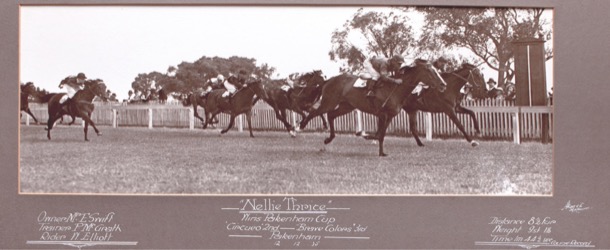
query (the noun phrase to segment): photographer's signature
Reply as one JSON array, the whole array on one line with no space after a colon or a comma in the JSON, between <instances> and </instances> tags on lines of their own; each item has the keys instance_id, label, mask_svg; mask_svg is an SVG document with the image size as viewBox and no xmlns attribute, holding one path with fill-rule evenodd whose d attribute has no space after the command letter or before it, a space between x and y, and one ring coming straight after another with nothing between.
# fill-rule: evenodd
<instances>
[{"instance_id":1,"label":"photographer's signature","mask_svg":"<svg viewBox=\"0 0 610 250\"><path fill-rule=\"evenodd\" d=\"M590 209L590 207L585 207L584 202L582 202L578 204L572 205L570 199L567 203L561 210L564 211L564 210L570 212L575 213L579 213L586 210Z\"/></svg>"}]
</instances>

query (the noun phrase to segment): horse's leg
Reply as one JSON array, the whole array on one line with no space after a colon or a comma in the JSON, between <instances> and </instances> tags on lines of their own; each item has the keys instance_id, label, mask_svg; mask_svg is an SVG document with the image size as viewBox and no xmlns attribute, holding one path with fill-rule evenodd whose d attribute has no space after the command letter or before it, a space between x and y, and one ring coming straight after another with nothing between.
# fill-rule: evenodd
<instances>
[{"instance_id":1,"label":"horse's leg","mask_svg":"<svg viewBox=\"0 0 610 250\"><path fill-rule=\"evenodd\" d=\"M461 131L465 138L473 147L478 145L478 142L472 140L468 134L466 132L462 124L459 120L454 110L455 109L451 109L449 110L448 111L444 113L449 116L449 117L452 121L458 128Z\"/></svg>"},{"instance_id":2,"label":"horse's leg","mask_svg":"<svg viewBox=\"0 0 610 250\"><path fill-rule=\"evenodd\" d=\"M85 136L85 140L88 141L87 136L87 129L89 124L91 125L98 136L101 136L102 134L97 128L95 125L95 123L90 119L91 113L92 112L81 112L80 118L81 117L85 122L85 130L84 128Z\"/></svg>"},{"instance_id":3,"label":"horse's leg","mask_svg":"<svg viewBox=\"0 0 610 250\"><path fill-rule=\"evenodd\" d=\"M236 115L235 116L232 112L231 114L230 121L227 127L228 128L223 129L221 132L221 134L223 134L227 132L233 127L234 123L234 122Z\"/></svg>"},{"instance_id":4,"label":"horse's leg","mask_svg":"<svg viewBox=\"0 0 610 250\"><path fill-rule=\"evenodd\" d=\"M379 144L379 156L388 156L386 155L388 154L384 153L384 149L383 146L387 128L389 125L393 117L394 116L390 117L386 114L378 117L379 121L380 120L379 124L382 126L378 128L378 133L379 140L378 138Z\"/></svg>"},{"instance_id":5,"label":"horse's leg","mask_svg":"<svg viewBox=\"0 0 610 250\"><path fill-rule=\"evenodd\" d=\"M74 124L75 122L75 118L77 117L73 114L70 114L70 116L72 120L68 125L70 126ZM62 117L62 122L63 120L63 115Z\"/></svg>"},{"instance_id":6,"label":"horse's leg","mask_svg":"<svg viewBox=\"0 0 610 250\"><path fill-rule=\"evenodd\" d=\"M37 125L38 123L38 121L35 116L34 116L29 108L29 106L26 110L26 113L30 115L34 120Z\"/></svg>"},{"instance_id":7,"label":"horse's leg","mask_svg":"<svg viewBox=\"0 0 610 250\"><path fill-rule=\"evenodd\" d=\"M193 111L194 117L199 119L200 120L202 125L204 124L204 120L203 118L199 116L197 109L197 105L195 103L193 106Z\"/></svg>"},{"instance_id":8,"label":"horse's leg","mask_svg":"<svg viewBox=\"0 0 610 250\"><path fill-rule=\"evenodd\" d=\"M334 122L335 118L341 116L350 112L355 108L347 103L341 103L336 109L327 113L330 133L329 137L325 139L324 144L329 144L335 137L335 131Z\"/></svg>"},{"instance_id":9,"label":"horse's leg","mask_svg":"<svg viewBox=\"0 0 610 250\"><path fill-rule=\"evenodd\" d=\"M477 119L475 114L472 110L465 108L461 106L456 106L455 110L456 110L457 113L464 113L469 115L470 116L473 123L473 125L475 129L476 135L480 137L481 135L481 134Z\"/></svg>"},{"instance_id":10,"label":"horse's leg","mask_svg":"<svg viewBox=\"0 0 610 250\"><path fill-rule=\"evenodd\" d=\"M328 128L327 120L326 119L322 113L320 116L320 117L322 121L324 130L327 130Z\"/></svg>"},{"instance_id":11,"label":"horse's leg","mask_svg":"<svg viewBox=\"0 0 610 250\"><path fill-rule=\"evenodd\" d=\"M205 118L205 120L202 120L202 129L206 129L209 123L210 119L209 120L210 116L210 113L207 111L204 112Z\"/></svg>"},{"instance_id":12,"label":"horse's leg","mask_svg":"<svg viewBox=\"0 0 610 250\"><path fill-rule=\"evenodd\" d=\"M300 126L301 131L305 128L309 121L315 117L319 116L330 111L339 105L339 102L338 97L334 97L336 98L324 98L320 101L320 105L316 109L312 109L306 117L301 121ZM331 127L332 123L330 118L328 118L328 122Z\"/></svg>"},{"instance_id":13,"label":"horse's leg","mask_svg":"<svg viewBox=\"0 0 610 250\"><path fill-rule=\"evenodd\" d=\"M251 110L246 112L246 118L249 130L250 136L251 137L253 138L254 136L252 131L251 120L252 111Z\"/></svg>"},{"instance_id":14,"label":"horse's leg","mask_svg":"<svg viewBox=\"0 0 610 250\"><path fill-rule=\"evenodd\" d=\"M287 122L286 118L286 114L285 110L275 107L273 107L275 115L278 120L282 122L282 123L288 131L289 131L293 130L291 128L292 126Z\"/></svg>"},{"instance_id":15,"label":"horse's leg","mask_svg":"<svg viewBox=\"0 0 610 250\"><path fill-rule=\"evenodd\" d=\"M85 121L84 131L84 135L85 141L89 141L88 136L88 130L89 122Z\"/></svg>"},{"instance_id":16,"label":"horse's leg","mask_svg":"<svg viewBox=\"0 0 610 250\"><path fill-rule=\"evenodd\" d=\"M413 111L408 112L409 125L409 129L410 129L412 135L416 141L418 146L423 147L424 145L421 141L418 135L417 130L417 110Z\"/></svg>"},{"instance_id":17,"label":"horse's leg","mask_svg":"<svg viewBox=\"0 0 610 250\"><path fill-rule=\"evenodd\" d=\"M50 132L58 118L57 116L50 116L47 122L47 128L44 129L47 130L47 136L48 140L51 140L51 137Z\"/></svg>"}]
</instances>

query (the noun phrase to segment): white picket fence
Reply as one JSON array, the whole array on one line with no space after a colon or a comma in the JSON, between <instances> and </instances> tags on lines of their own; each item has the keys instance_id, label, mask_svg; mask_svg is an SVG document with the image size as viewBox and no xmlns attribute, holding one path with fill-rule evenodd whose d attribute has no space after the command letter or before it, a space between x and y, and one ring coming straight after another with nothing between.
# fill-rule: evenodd
<instances>
[{"instance_id":1,"label":"white picket fence","mask_svg":"<svg viewBox=\"0 0 610 250\"><path fill-rule=\"evenodd\" d=\"M541 140L543 132L542 125L549 124L549 135L552 139L553 117L553 111L552 106L522 107L513 106L510 102L491 100L464 102L463 105L475 112L481 130L482 138L496 140L511 140L517 144L524 140ZM108 125L114 128L125 127L147 127L151 129L158 127L186 128L193 129L201 126L198 120L194 118L192 108L183 106L176 103L170 104L145 104L132 105L110 104L97 104L91 119L98 125ZM428 140L435 138L461 138L462 134L446 115L438 113L428 113L418 112L417 131ZM335 119L335 128L338 133L353 133L364 130L370 132L376 131L377 127L376 116L355 111ZM284 125L276 118L272 109L260 101L253 109L252 125L254 130L285 131ZM403 111L394 118L388 129L388 134L401 136L410 135L410 131L407 114ZM39 121L45 124L48 117L46 104L30 104L30 108ZM474 134L474 127L469 116L462 114L457 115L469 134ZM319 130L323 128L321 119L315 117L309 124L306 130ZM235 129L242 132L246 126L243 114L236 119ZM225 127L229 121L229 116L225 114L220 114L218 127ZM290 122L296 126L300 119L297 114L289 112ZM30 116L24 113L21 122L28 126L31 122ZM204 111L200 106L197 112L203 117Z\"/></svg>"}]
</instances>

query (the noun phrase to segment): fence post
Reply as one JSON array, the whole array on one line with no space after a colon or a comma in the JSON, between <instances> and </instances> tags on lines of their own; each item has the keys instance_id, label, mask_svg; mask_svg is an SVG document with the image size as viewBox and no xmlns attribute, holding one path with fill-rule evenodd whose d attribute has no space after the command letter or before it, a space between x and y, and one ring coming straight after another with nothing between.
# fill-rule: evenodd
<instances>
[{"instance_id":1,"label":"fence post","mask_svg":"<svg viewBox=\"0 0 610 250\"><path fill-rule=\"evenodd\" d=\"M363 134L364 134L363 122L363 118L362 113L360 110L356 110L357 124L357 133L360 132Z\"/></svg>"},{"instance_id":2,"label":"fence post","mask_svg":"<svg viewBox=\"0 0 610 250\"><path fill-rule=\"evenodd\" d=\"M117 109L112 109L112 116L113 114L112 122L112 126L113 128L117 128L118 127L117 118Z\"/></svg>"},{"instance_id":3,"label":"fence post","mask_svg":"<svg viewBox=\"0 0 610 250\"><path fill-rule=\"evenodd\" d=\"M244 114L240 115L236 118L238 118L238 132L243 132L243 115Z\"/></svg>"},{"instance_id":4,"label":"fence post","mask_svg":"<svg viewBox=\"0 0 610 250\"><path fill-rule=\"evenodd\" d=\"M189 130L194 130L194 110L192 107L188 109L189 111Z\"/></svg>"},{"instance_id":5,"label":"fence post","mask_svg":"<svg viewBox=\"0 0 610 250\"><path fill-rule=\"evenodd\" d=\"M519 119L520 113L520 107L517 107L516 111L512 113L513 121L513 140L514 144L520 144L520 117Z\"/></svg>"},{"instance_id":6,"label":"fence post","mask_svg":"<svg viewBox=\"0 0 610 250\"><path fill-rule=\"evenodd\" d=\"M153 128L153 112L152 108L149 108L148 111L149 120L148 123L148 128L151 129Z\"/></svg>"},{"instance_id":7,"label":"fence post","mask_svg":"<svg viewBox=\"0 0 610 250\"><path fill-rule=\"evenodd\" d=\"M427 141L431 141L432 139L432 113L428 112L426 112L425 115L425 123L426 139Z\"/></svg>"},{"instance_id":8,"label":"fence post","mask_svg":"<svg viewBox=\"0 0 610 250\"><path fill-rule=\"evenodd\" d=\"M28 114L26 114L26 126L29 126L30 124L30 118Z\"/></svg>"}]
</instances>

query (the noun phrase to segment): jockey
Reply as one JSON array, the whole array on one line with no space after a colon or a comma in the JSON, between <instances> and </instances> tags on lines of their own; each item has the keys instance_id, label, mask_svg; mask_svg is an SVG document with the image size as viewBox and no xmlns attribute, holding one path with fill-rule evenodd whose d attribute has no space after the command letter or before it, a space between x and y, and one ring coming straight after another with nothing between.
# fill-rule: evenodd
<instances>
[{"instance_id":1,"label":"jockey","mask_svg":"<svg viewBox=\"0 0 610 250\"><path fill-rule=\"evenodd\" d=\"M216 89L222 88L223 84L224 84L225 80L224 76L222 74L218 74L216 77L216 78L211 79L207 85L207 89L206 87L203 91L202 90L200 95L203 96L207 95L207 94Z\"/></svg>"},{"instance_id":2,"label":"jockey","mask_svg":"<svg viewBox=\"0 0 610 250\"><path fill-rule=\"evenodd\" d=\"M228 90L221 96L225 97L228 97L229 99L234 95L237 90L242 88L248 78L248 73L244 70L239 70L238 74L236 76L232 76L228 79L223 82L224 87Z\"/></svg>"},{"instance_id":3,"label":"jockey","mask_svg":"<svg viewBox=\"0 0 610 250\"><path fill-rule=\"evenodd\" d=\"M86 77L84 73L78 73L78 75L76 76L71 76L67 77L60 82L59 88L63 88L65 85L67 95L63 96L59 101L60 104L64 104L67 101L72 99L78 90L80 90L83 88Z\"/></svg>"},{"instance_id":4,"label":"jockey","mask_svg":"<svg viewBox=\"0 0 610 250\"><path fill-rule=\"evenodd\" d=\"M389 81L393 82L397 84L401 84L402 80L398 79L394 79L390 78L390 74L394 72L399 70L401 66L404 62L404 58L400 55L396 55L390 58L378 57L373 57L367 60L362 64L366 72L370 74L372 81L367 81L367 87L368 91L366 95L368 97L373 97L374 95L373 89L378 82Z\"/></svg>"}]
</instances>

